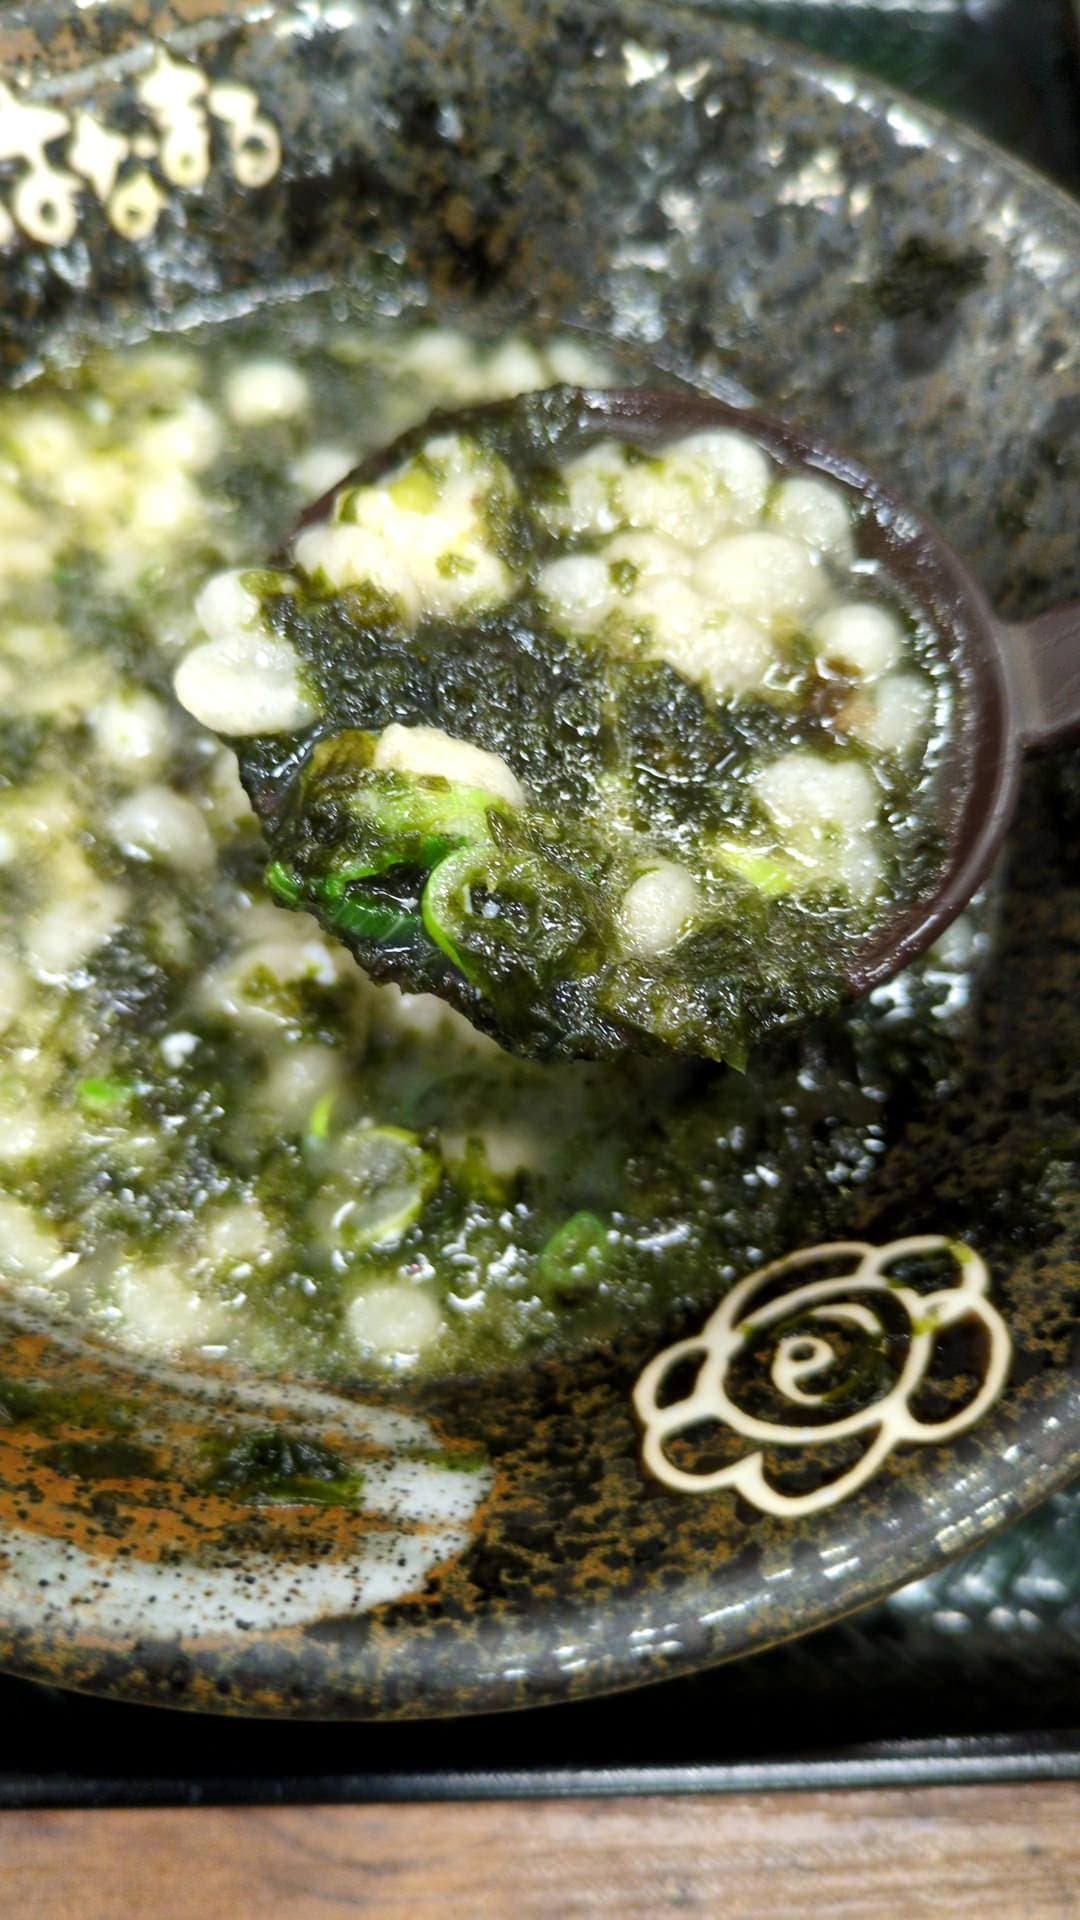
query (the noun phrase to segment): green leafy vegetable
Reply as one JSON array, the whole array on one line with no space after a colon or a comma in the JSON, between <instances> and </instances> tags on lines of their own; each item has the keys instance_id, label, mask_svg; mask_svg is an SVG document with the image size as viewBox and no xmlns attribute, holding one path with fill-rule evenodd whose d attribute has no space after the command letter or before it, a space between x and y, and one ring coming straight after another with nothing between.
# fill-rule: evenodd
<instances>
[{"instance_id":1,"label":"green leafy vegetable","mask_svg":"<svg viewBox=\"0 0 1080 1920\"><path fill-rule=\"evenodd\" d=\"M609 1226L592 1212L582 1211L572 1216L547 1241L539 1256L538 1271L541 1284L559 1297L591 1292L610 1266L611 1238Z\"/></svg>"},{"instance_id":2,"label":"green leafy vegetable","mask_svg":"<svg viewBox=\"0 0 1080 1920\"><path fill-rule=\"evenodd\" d=\"M423 1145L417 1135L403 1128L362 1124L347 1131L333 1143L318 1192L317 1213L329 1233L330 1243L350 1257L372 1248L396 1243L417 1219L439 1183L442 1169L439 1159Z\"/></svg>"},{"instance_id":3,"label":"green leafy vegetable","mask_svg":"<svg viewBox=\"0 0 1080 1920\"><path fill-rule=\"evenodd\" d=\"M76 1094L79 1104L89 1113L104 1116L121 1113L131 1104L135 1094L135 1088L131 1082L111 1076L88 1077L77 1085Z\"/></svg>"},{"instance_id":4,"label":"green leafy vegetable","mask_svg":"<svg viewBox=\"0 0 1080 1920\"><path fill-rule=\"evenodd\" d=\"M851 683L817 679L813 643L794 618L768 642L780 648L774 675L729 698L658 654L636 596L649 587L648 562L616 552L601 572L615 599L593 632L560 626L543 585L551 561L591 562L597 539L565 531L569 463L605 436L571 389L555 389L417 427L342 492L341 533L354 524L377 543L380 518L361 519L383 477L387 506L435 523L451 488L446 550L423 563L444 577L482 523L489 558L509 591L456 615L402 598L364 578L334 591L316 561L260 595L266 628L294 651L320 717L307 736L239 741L241 771L272 844L268 884L282 903L308 910L348 945L374 977L443 996L511 1050L542 1058L672 1050L741 1065L763 1034L843 1000L846 962L875 922L871 898L850 885L826 823L807 858L796 833L788 842L754 785L763 766L801 748L818 770L840 757L861 777L860 747L841 743L835 722ZM500 760L524 791L523 804L453 779L379 767L379 739L388 726L430 729ZM886 876L894 905L902 854L919 889L934 872L934 793L916 774L874 764L898 859ZM678 868L694 905L670 934L626 919L627 894L644 872ZM484 476L470 532L446 462L427 453L433 432L456 435L466 471ZM627 469L643 486L663 489L665 459L630 446ZM619 482L599 481L611 514L620 513Z\"/></svg>"},{"instance_id":5,"label":"green leafy vegetable","mask_svg":"<svg viewBox=\"0 0 1080 1920\"><path fill-rule=\"evenodd\" d=\"M351 1506L359 1504L363 1490L363 1476L324 1443L290 1434L278 1428L214 1438L206 1445L211 1463L202 1483L208 1491L254 1504L315 1504L325 1506Z\"/></svg>"}]
</instances>

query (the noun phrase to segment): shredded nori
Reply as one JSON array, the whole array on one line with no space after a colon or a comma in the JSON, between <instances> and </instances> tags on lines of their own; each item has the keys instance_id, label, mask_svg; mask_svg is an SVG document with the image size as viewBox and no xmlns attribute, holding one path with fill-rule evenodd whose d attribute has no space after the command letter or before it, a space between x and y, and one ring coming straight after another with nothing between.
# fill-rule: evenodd
<instances>
[{"instance_id":1,"label":"shredded nori","mask_svg":"<svg viewBox=\"0 0 1080 1920\"><path fill-rule=\"evenodd\" d=\"M793 641L794 678L785 695L715 701L664 662L556 633L529 582L544 559L563 549L529 505L558 489L558 465L600 435L595 423L585 429L574 390L554 389L509 403L431 419L394 444L393 461L423 460L426 441L451 424L514 474L519 498L500 504L491 540L525 582L507 603L460 620L423 616L414 628L370 588L324 592L298 571L284 593L267 574L263 616L301 659L321 719L304 736L236 740L241 770L273 852L270 881L280 902L311 912L349 947L374 978L441 995L510 1049L539 1058L612 1055L625 1049L701 1054L740 1066L762 1034L838 1003L844 996L844 961L868 927L867 915L838 889L808 896L765 891L742 869L713 885L704 923L669 952L642 958L619 941L618 903L650 857L696 862L708 837L746 834L760 818L748 779L762 760L801 745L827 755L838 751L832 717L805 647ZM447 833L399 833L406 780L371 769L374 740L392 722L435 727L500 755L527 786L529 805L516 810L493 799ZM914 865L904 879L919 890L935 869L938 846L924 800L898 777L892 813ZM435 780L413 782L428 791L432 814L458 815L466 797ZM385 452L359 472L366 482L386 470Z\"/></svg>"}]
</instances>

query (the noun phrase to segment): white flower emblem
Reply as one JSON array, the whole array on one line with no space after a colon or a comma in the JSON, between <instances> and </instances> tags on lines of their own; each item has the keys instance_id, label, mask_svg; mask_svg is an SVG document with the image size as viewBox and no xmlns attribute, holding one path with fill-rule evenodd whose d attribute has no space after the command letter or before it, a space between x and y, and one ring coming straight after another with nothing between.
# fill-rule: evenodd
<instances>
[{"instance_id":1,"label":"white flower emblem","mask_svg":"<svg viewBox=\"0 0 1080 1920\"><path fill-rule=\"evenodd\" d=\"M668 1347L645 1368L634 1387L633 1403L644 1430L642 1462L657 1479L676 1491L705 1492L731 1487L768 1514L793 1518L835 1505L870 1481L897 1444L943 1442L974 1425L999 1395L1008 1374L1013 1348L1007 1326L987 1297L989 1277L982 1259L968 1246L932 1234L896 1241L879 1248L863 1242L838 1242L800 1250L749 1275L726 1296L699 1334ZM939 1333L966 1321L979 1325L985 1336L981 1382L962 1409L936 1422L917 1418L910 1405L930 1372ZM867 1435L870 1442L854 1464L807 1492L784 1493L766 1478L763 1448L804 1452ZM830 1421L828 1372L839 1364L834 1340L873 1356L877 1371L892 1371L891 1384L861 1408ZM731 1390L732 1369L775 1331L779 1333L768 1371L770 1396L817 1414L800 1422L753 1413L736 1403ZM711 1422L757 1444L756 1450L713 1470L693 1471L675 1464L667 1451L671 1441ZM958 1273L954 1284L922 1294L888 1271L906 1258L944 1254ZM691 1391L668 1402L664 1396L677 1366L699 1362ZM834 1272L787 1287L786 1277L825 1266ZM902 1321L903 1360L890 1361L898 1338L885 1317Z\"/></svg>"}]
</instances>

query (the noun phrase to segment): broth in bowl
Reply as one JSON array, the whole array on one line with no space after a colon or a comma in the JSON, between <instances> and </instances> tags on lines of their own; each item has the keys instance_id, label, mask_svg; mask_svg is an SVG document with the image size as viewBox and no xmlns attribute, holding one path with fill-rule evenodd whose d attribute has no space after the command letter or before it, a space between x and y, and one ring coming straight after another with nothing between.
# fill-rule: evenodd
<instances>
[{"instance_id":1,"label":"broth in bowl","mask_svg":"<svg viewBox=\"0 0 1080 1920\"><path fill-rule=\"evenodd\" d=\"M174 696L174 676L191 705L191 663L260 600L250 557L273 550L303 504L435 406L471 405L568 381L595 387L625 376L576 338L476 340L442 327L361 328L318 299L68 359L0 401L0 676L5 708L0 728L0 1242L13 1288L137 1348L196 1351L323 1373L481 1370L651 1323L842 1219L852 1188L869 1179L902 1115L958 1072L971 987L986 941L977 910L925 962L868 999L761 1041L746 1072L674 1057L545 1062L511 1056L440 998L372 983L291 874L274 873L233 754ZM631 528L593 524L613 484L573 469L547 501L558 525L535 585L557 645L576 644L584 595L606 664L644 656L666 684L700 685L648 598L664 503ZM803 610L852 710L851 768L920 760L933 692L903 621L848 594ZM744 886L762 883L751 862L780 858L749 831L771 819L805 878L804 815L826 775L772 747L738 852ZM266 730L298 722L295 659L278 628L263 636L250 716ZM829 502L800 499L778 479L758 502L754 536L817 552ZM622 953L670 916L672 875L655 862L617 877ZM881 884L880 820L858 818L851 772L845 829L806 844L847 863L849 893ZM369 755L409 796L417 750L388 719ZM904 677L928 690L904 704L887 690ZM219 648L215 667L244 678L244 660ZM740 694L709 667L713 702ZM683 865L700 903L707 882Z\"/></svg>"}]
</instances>

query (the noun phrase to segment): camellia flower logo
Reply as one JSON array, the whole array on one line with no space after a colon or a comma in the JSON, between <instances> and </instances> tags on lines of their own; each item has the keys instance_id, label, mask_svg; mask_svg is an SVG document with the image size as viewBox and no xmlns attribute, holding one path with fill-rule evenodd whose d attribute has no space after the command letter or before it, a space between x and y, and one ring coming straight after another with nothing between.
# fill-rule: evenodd
<instances>
[{"instance_id":1,"label":"camellia flower logo","mask_svg":"<svg viewBox=\"0 0 1080 1920\"><path fill-rule=\"evenodd\" d=\"M642 1455L645 1468L672 1490L699 1493L731 1488L768 1514L794 1518L835 1505L868 1483L897 1444L944 1442L974 1425L998 1397L1008 1375L1013 1348L1007 1327L988 1297L989 1278L985 1264L970 1247L938 1236L917 1236L878 1247L862 1242L839 1242L802 1249L751 1274L727 1294L700 1334L669 1346L646 1367L634 1387L633 1404L644 1429ZM965 1322L981 1330L978 1384L959 1410L935 1422L916 1417L911 1403L930 1377L940 1334ZM787 1493L770 1484L763 1450L803 1455L862 1438L868 1442L854 1464L831 1473L809 1492ZM673 1442L711 1424L756 1445L733 1462L702 1472L676 1464L669 1451ZM903 1263L929 1256L947 1260L956 1276L951 1284L926 1293L902 1279ZM781 1411L750 1412L738 1402L736 1378L751 1359L765 1372L767 1396ZM676 1369L698 1362L691 1390L671 1398ZM831 1419L830 1409L861 1397L866 1403ZM797 1278L816 1268L818 1278Z\"/></svg>"}]
</instances>

